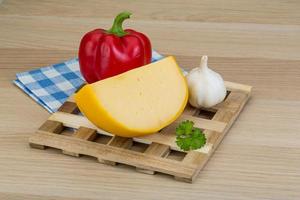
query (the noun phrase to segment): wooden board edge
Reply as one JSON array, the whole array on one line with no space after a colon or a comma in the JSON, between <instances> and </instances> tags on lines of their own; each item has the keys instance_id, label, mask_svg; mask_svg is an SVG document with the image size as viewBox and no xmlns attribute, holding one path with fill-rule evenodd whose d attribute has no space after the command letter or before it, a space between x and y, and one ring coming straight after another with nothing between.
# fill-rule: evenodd
<instances>
[{"instance_id":1,"label":"wooden board edge","mask_svg":"<svg viewBox=\"0 0 300 200\"><path fill-rule=\"evenodd\" d=\"M135 167L166 174L187 179L192 179L194 173L198 166L188 164L173 160L155 156L145 154L125 149L120 150L120 148L115 147L89 141L85 141L77 138L68 136L55 134L43 131L38 131L29 138L29 144L45 146L63 150L75 154L92 156L100 160L107 160L105 161L120 163ZM147 165L142 163L147 160ZM130 154L130 156L126 157L125 154ZM152 162L148 162L149 159ZM163 164L160 166L158 165Z\"/></svg>"},{"instance_id":2,"label":"wooden board edge","mask_svg":"<svg viewBox=\"0 0 300 200\"><path fill-rule=\"evenodd\" d=\"M202 163L198 163L197 168L194 172L192 179L176 178L176 179L180 181L189 182L193 183L196 179L201 171L205 166L208 162L214 153L221 143L225 137L227 133L228 133L232 126L238 118L240 114L244 108L246 104L249 100L251 95L250 96L250 92L247 96L247 97L240 106L236 113L235 114L227 125L223 132L217 134L221 134L218 138L216 142L214 142L212 147L208 153L202 155L205 156L205 159L200 162ZM194 152L196 152L198 151L196 149ZM202 152L198 152L199 153L201 153Z\"/></svg>"}]
</instances>

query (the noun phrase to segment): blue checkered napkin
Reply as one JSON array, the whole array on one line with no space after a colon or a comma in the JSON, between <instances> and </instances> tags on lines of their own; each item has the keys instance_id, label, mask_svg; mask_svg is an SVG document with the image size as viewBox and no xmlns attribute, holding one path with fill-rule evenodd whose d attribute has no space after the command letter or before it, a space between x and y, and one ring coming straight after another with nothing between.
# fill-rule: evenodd
<instances>
[{"instance_id":1,"label":"blue checkered napkin","mask_svg":"<svg viewBox=\"0 0 300 200\"><path fill-rule=\"evenodd\" d=\"M74 59L61 63L46 67L16 74L17 79L13 82L27 93L30 96L36 101L50 112L55 112L70 95L74 93L79 86L84 82L79 70L78 61L77 59Z\"/></svg>"},{"instance_id":2,"label":"blue checkered napkin","mask_svg":"<svg viewBox=\"0 0 300 200\"><path fill-rule=\"evenodd\" d=\"M16 74L16 80L14 80L14 83L38 103L51 113L55 112L67 99L71 95L84 83L84 80L80 73L78 59L72 59L62 63L56 64L46 67ZM153 50L152 55L152 63L164 57Z\"/></svg>"}]
</instances>

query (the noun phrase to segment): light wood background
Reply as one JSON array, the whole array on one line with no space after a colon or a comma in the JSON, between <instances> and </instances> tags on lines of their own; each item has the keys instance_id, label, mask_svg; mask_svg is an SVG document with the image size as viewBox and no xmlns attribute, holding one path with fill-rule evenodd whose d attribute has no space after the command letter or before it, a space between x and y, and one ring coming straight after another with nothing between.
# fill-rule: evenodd
<instances>
[{"instance_id":1,"label":"light wood background","mask_svg":"<svg viewBox=\"0 0 300 200\"><path fill-rule=\"evenodd\" d=\"M159 0L144 1L116 0L59 1L7 0L0 2L0 199L139 199L267 199L300 199L300 5L298 0L273 0L269 1L253 0L184 0L163 1ZM164 54L175 55L182 66L188 68L198 66L200 55L209 54L209 65L222 74L226 80L238 82L255 86L253 95L241 115L194 184L178 182L171 177L159 174L154 176L137 173L132 168L124 166L113 167L100 164L93 159L85 158L80 159L66 156L55 150L42 151L28 148L28 137L49 117L48 113L12 84L16 73L63 61L75 57L81 36L86 32L97 27L109 28L115 14L123 10L131 10L134 14L132 19L127 21L126 25L145 33L150 37L154 48Z\"/></svg>"}]
</instances>

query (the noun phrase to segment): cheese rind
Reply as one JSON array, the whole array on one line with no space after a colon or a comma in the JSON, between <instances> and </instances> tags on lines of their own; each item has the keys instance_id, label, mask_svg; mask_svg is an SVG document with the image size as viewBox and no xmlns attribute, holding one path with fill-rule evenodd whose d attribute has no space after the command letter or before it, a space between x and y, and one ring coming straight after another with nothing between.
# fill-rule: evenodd
<instances>
[{"instance_id":1,"label":"cheese rind","mask_svg":"<svg viewBox=\"0 0 300 200\"><path fill-rule=\"evenodd\" d=\"M159 61L131 70L113 77L90 84L86 85L75 94L75 100L81 112L93 123L98 127L113 134L125 137L139 136L154 133L168 125L178 118L185 108L188 98L188 88L184 77L174 58L170 56Z\"/></svg>"}]
</instances>

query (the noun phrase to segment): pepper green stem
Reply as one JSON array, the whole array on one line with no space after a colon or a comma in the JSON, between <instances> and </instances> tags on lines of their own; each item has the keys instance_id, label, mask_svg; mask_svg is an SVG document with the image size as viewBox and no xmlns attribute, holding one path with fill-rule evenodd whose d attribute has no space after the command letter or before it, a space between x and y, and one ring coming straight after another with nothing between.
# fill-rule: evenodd
<instances>
[{"instance_id":1,"label":"pepper green stem","mask_svg":"<svg viewBox=\"0 0 300 200\"><path fill-rule=\"evenodd\" d=\"M115 17L112 27L106 32L117 35L119 37L121 37L127 34L123 29L122 25L124 21L125 20L129 18L132 13L125 11L123 12L122 12Z\"/></svg>"}]
</instances>

